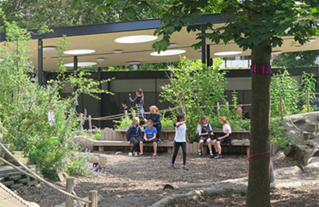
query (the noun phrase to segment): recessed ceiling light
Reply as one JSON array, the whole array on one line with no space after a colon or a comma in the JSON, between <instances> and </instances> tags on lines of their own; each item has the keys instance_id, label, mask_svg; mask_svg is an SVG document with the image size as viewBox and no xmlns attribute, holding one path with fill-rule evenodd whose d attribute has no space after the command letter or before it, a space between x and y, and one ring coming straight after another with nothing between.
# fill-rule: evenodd
<instances>
[{"instance_id":1,"label":"recessed ceiling light","mask_svg":"<svg viewBox=\"0 0 319 207\"><path fill-rule=\"evenodd\" d=\"M167 50L165 51L161 51L160 53L156 52L153 52L149 54L152 56L169 56L182 54L186 52L186 50Z\"/></svg>"},{"instance_id":2,"label":"recessed ceiling light","mask_svg":"<svg viewBox=\"0 0 319 207\"><path fill-rule=\"evenodd\" d=\"M124 51L120 50L114 50L113 53L116 54L120 54Z\"/></svg>"},{"instance_id":3,"label":"recessed ceiling light","mask_svg":"<svg viewBox=\"0 0 319 207\"><path fill-rule=\"evenodd\" d=\"M56 51L56 47L54 46L44 46L43 49L44 52L51 52Z\"/></svg>"},{"instance_id":4,"label":"recessed ceiling light","mask_svg":"<svg viewBox=\"0 0 319 207\"><path fill-rule=\"evenodd\" d=\"M157 36L149 35L135 35L133 36L127 36L118 38L114 40L115 42L120 43L130 44L135 43L141 43L153 41L159 38Z\"/></svg>"},{"instance_id":5,"label":"recessed ceiling light","mask_svg":"<svg viewBox=\"0 0 319 207\"><path fill-rule=\"evenodd\" d=\"M90 66L98 64L95 62L78 62L78 67ZM74 63L67 63L63 65L66 67L74 67Z\"/></svg>"},{"instance_id":6,"label":"recessed ceiling light","mask_svg":"<svg viewBox=\"0 0 319 207\"><path fill-rule=\"evenodd\" d=\"M97 58L96 61L99 62L104 62L105 60L105 58L101 57L99 58Z\"/></svg>"},{"instance_id":7,"label":"recessed ceiling light","mask_svg":"<svg viewBox=\"0 0 319 207\"><path fill-rule=\"evenodd\" d=\"M243 52L241 51L227 51L223 52L220 52L214 53L214 55L219 56L224 56L233 55L240 54Z\"/></svg>"},{"instance_id":8,"label":"recessed ceiling light","mask_svg":"<svg viewBox=\"0 0 319 207\"><path fill-rule=\"evenodd\" d=\"M78 49L74 50L69 50L64 52L64 54L75 55L79 55L88 54L96 52L95 50L89 49Z\"/></svg>"},{"instance_id":9,"label":"recessed ceiling light","mask_svg":"<svg viewBox=\"0 0 319 207\"><path fill-rule=\"evenodd\" d=\"M127 65L137 65L141 63L138 61L130 61L132 62L127 62Z\"/></svg>"},{"instance_id":10,"label":"recessed ceiling light","mask_svg":"<svg viewBox=\"0 0 319 207\"><path fill-rule=\"evenodd\" d=\"M167 47L176 47L178 45L176 43L172 43Z\"/></svg>"},{"instance_id":11,"label":"recessed ceiling light","mask_svg":"<svg viewBox=\"0 0 319 207\"><path fill-rule=\"evenodd\" d=\"M316 42L316 39L312 38L308 40L307 39L306 43L311 43Z\"/></svg>"}]
</instances>

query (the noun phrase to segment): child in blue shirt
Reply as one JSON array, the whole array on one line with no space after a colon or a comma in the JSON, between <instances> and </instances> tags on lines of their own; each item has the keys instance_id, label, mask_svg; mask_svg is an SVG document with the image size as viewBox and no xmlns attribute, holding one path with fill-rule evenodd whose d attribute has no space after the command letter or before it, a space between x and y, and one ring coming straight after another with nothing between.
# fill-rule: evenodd
<instances>
[{"instance_id":1,"label":"child in blue shirt","mask_svg":"<svg viewBox=\"0 0 319 207\"><path fill-rule=\"evenodd\" d=\"M153 126L156 128L157 132L157 137L156 137L158 142L161 142L160 136L161 128L162 128L161 121L161 115L157 112L159 112L159 108L158 110L157 106L153 105L151 106L150 107L150 112L151 112L148 117L148 120L152 120L153 122Z\"/></svg>"},{"instance_id":2,"label":"child in blue shirt","mask_svg":"<svg viewBox=\"0 0 319 207\"><path fill-rule=\"evenodd\" d=\"M132 124L129 128L126 133L126 138L128 142L128 144L130 144L132 143L133 145L129 153L129 156L132 156L134 151L134 156L136 156L138 155L137 151L138 151L139 142L141 141L143 136L142 131L139 124L139 119L138 117L134 117L133 119L133 123Z\"/></svg>"},{"instance_id":3,"label":"child in blue shirt","mask_svg":"<svg viewBox=\"0 0 319 207\"><path fill-rule=\"evenodd\" d=\"M140 141L140 152L141 152L139 156L143 156L143 143L151 143L153 144L154 154L153 152L153 157L156 157L157 155L157 140L156 136L157 132L156 128L153 125L152 119L147 121L147 126L144 131L144 141Z\"/></svg>"},{"instance_id":4,"label":"child in blue shirt","mask_svg":"<svg viewBox=\"0 0 319 207\"><path fill-rule=\"evenodd\" d=\"M127 102L125 99L122 103L122 106L124 110L124 116L128 114L129 114L129 107L127 106Z\"/></svg>"}]
</instances>

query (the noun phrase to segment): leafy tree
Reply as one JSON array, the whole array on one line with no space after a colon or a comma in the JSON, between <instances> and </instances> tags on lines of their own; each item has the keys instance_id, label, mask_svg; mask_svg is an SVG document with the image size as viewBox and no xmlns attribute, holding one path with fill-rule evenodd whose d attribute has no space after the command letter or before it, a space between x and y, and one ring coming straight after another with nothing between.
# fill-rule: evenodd
<instances>
[{"instance_id":1,"label":"leafy tree","mask_svg":"<svg viewBox=\"0 0 319 207\"><path fill-rule=\"evenodd\" d=\"M314 50L312 51L303 51L297 52L283 53L278 55L273 61L273 65L280 67L314 67L319 65L315 63L317 57L318 59L319 55L319 50Z\"/></svg>"},{"instance_id":2,"label":"leafy tree","mask_svg":"<svg viewBox=\"0 0 319 207\"><path fill-rule=\"evenodd\" d=\"M319 15L318 0L303 0L299 1L289 0L247 0L243 1L231 0L214 1L202 0L174 0L170 2L169 7L164 13L161 19L163 23L155 33L163 38L152 46L159 51L166 50L172 34L181 30L184 25L187 25L187 31L197 31L206 30L206 34L198 33L198 39L207 38L216 43L223 42L226 44L233 41L244 50L251 49L251 53L252 65L270 65L271 48L282 45L284 36L293 36L295 41L301 44L305 44L310 37L318 34L318 22L315 18ZM269 151L270 137L270 127L269 123L270 107L270 84L271 76L254 73L252 75L252 104L250 153L255 154ZM270 207L270 191L269 160L262 156L255 156L250 159L248 188L246 205L250 207ZM208 7L216 9L226 20L226 25L216 28L209 22L203 25L194 24ZM90 0L97 4L101 3L101 8L109 9L106 7L119 1L115 0ZM142 4L141 11L152 7L145 1L134 1L136 5ZM203 45L201 41L193 46L197 48ZM124 0L125 4L132 1Z\"/></svg>"},{"instance_id":3,"label":"leafy tree","mask_svg":"<svg viewBox=\"0 0 319 207\"><path fill-rule=\"evenodd\" d=\"M170 83L162 87L163 90L160 95L163 99L177 106L180 106L180 95L182 98L183 111L186 115L188 131L188 137L192 140L197 142L198 136L195 136L196 128L199 120L202 115L208 115L213 118L216 118L214 106L219 101L225 100L224 96L224 92L226 88L226 83L225 72L220 72L219 67L221 60L219 62L215 61L213 67L208 67L202 64L200 60L193 61L183 57L180 62L179 67L171 69Z\"/></svg>"}]
</instances>

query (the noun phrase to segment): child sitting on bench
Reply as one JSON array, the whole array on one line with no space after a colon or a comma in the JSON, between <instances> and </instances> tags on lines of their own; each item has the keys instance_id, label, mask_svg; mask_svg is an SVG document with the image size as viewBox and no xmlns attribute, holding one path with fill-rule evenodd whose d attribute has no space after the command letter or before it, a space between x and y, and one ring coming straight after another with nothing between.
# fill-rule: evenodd
<instances>
[{"instance_id":1,"label":"child sitting on bench","mask_svg":"<svg viewBox=\"0 0 319 207\"><path fill-rule=\"evenodd\" d=\"M132 124L129 128L126 133L126 138L128 142L128 144L130 144L132 143L133 145L129 153L129 156L132 156L134 152L134 156L138 156L138 152L137 154L139 143L142 139L143 135L139 124L140 122L138 117L134 117L133 119L133 123Z\"/></svg>"},{"instance_id":2,"label":"child sitting on bench","mask_svg":"<svg viewBox=\"0 0 319 207\"><path fill-rule=\"evenodd\" d=\"M154 151L153 157L156 157L157 155L157 140L156 136L157 132L156 128L153 126L153 122L152 120L148 120L147 122L147 126L144 131L144 140L142 141L140 141L140 150L141 152L139 156L143 156L143 143L152 143Z\"/></svg>"},{"instance_id":3,"label":"child sitting on bench","mask_svg":"<svg viewBox=\"0 0 319 207\"><path fill-rule=\"evenodd\" d=\"M215 134L212 132L212 128L210 124L209 123L208 124L209 120L207 116L202 116L200 121L199 122L198 126L197 131L200 136L200 140L198 144L198 156L202 156L202 146L205 140L207 142L210 153L211 158L215 157L214 156L212 151L211 136Z\"/></svg>"},{"instance_id":4,"label":"child sitting on bench","mask_svg":"<svg viewBox=\"0 0 319 207\"><path fill-rule=\"evenodd\" d=\"M222 124L223 128L223 132L221 136L221 137L215 139L217 140L213 140L213 144L215 149L217 153L217 156L214 158L222 158L221 151L221 143L226 143L231 144L232 139L231 134L232 133L231 128L226 116L222 116L221 118L220 116L220 123Z\"/></svg>"}]
</instances>

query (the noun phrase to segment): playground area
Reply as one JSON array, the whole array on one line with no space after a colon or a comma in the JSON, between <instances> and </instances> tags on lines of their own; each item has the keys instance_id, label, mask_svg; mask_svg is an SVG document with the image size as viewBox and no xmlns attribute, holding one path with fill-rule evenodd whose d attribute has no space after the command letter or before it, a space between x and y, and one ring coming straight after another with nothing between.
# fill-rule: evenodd
<instances>
[{"instance_id":1,"label":"playground area","mask_svg":"<svg viewBox=\"0 0 319 207\"><path fill-rule=\"evenodd\" d=\"M212 159L208 156L200 158L191 154L188 159L189 171L181 169L181 155L177 159L175 170L170 169L170 164L171 154L163 153L153 159L150 152L141 158L135 157L128 157L126 153L116 152L106 152L108 163L106 171L96 176L75 177L75 191L79 197L85 197L90 189L96 189L101 197L99 202L99 206L104 207L119 206L123 207L140 206L149 206L166 197L181 194L185 194L193 190L200 189L204 189L201 187L185 188L170 190L164 190L164 184L181 184L194 183L217 182L232 179L247 177L248 173L248 163L245 155L229 155L220 160ZM319 178L312 174L302 174L298 180L308 179L313 184L295 189L287 187L272 190L272 201L275 206L300 206L300 198L296 197L303 195L302 200L307 199L307 206L317 206L319 201L317 187L318 189ZM23 198L38 203L40 206L53 207L65 202L65 196L43 185L40 187L27 187L21 188L16 192ZM182 206L244 206L245 200L245 194L229 193L223 195L210 197L199 197L198 199L182 200L170 205L175 207ZM278 153L273 159L275 170L284 167L290 167L291 165L283 161L282 154ZM280 175L276 176L276 182L295 182L293 175ZM247 185L247 180L239 181L235 185ZM65 185L59 182L58 185Z\"/></svg>"}]
</instances>

